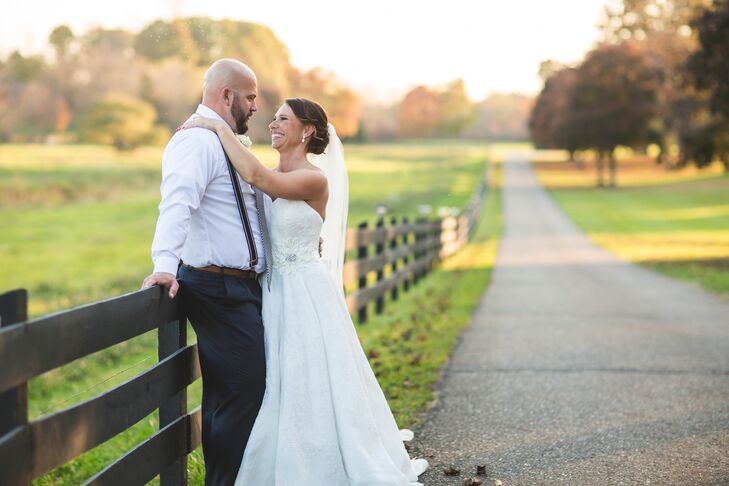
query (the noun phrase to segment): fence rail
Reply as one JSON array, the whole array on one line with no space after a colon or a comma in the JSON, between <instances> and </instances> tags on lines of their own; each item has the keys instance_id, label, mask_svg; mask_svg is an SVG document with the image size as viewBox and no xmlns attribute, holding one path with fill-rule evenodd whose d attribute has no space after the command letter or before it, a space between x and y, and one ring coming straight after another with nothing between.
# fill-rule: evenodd
<instances>
[{"instance_id":1,"label":"fence rail","mask_svg":"<svg viewBox=\"0 0 729 486\"><path fill-rule=\"evenodd\" d=\"M161 486L179 486L187 484L187 457L201 442L201 409L187 411L187 387L200 377L196 345L187 345L186 320L180 313L177 303L158 287L154 287L27 321L27 292L22 289L0 294L0 484L22 485L66 463L127 429L158 409L160 430L86 481L84 485L124 485L145 484L159 474ZM386 300L395 301L434 266L435 262L454 253L466 243L477 221L486 185L483 181L461 214L433 221L379 220L371 229L366 223L348 231L346 248L358 256L344 265L344 286L352 290L347 297L349 311L365 324L372 303L376 313L383 312ZM131 379L90 399L32 421L28 421L27 382L36 376L155 329L158 333L158 363Z\"/></svg>"},{"instance_id":2,"label":"fence rail","mask_svg":"<svg viewBox=\"0 0 729 486\"><path fill-rule=\"evenodd\" d=\"M475 227L486 189L486 181L482 181L465 208L456 216L448 216L434 221L420 220L410 224L406 218L399 222L393 218L387 226L384 219L379 219L373 229L364 223L347 231L346 251L357 250L357 258L344 264L343 277L346 288L356 287L355 291L347 295L347 303L350 313L358 316L360 324L367 322L369 303L375 302L375 313L382 313L386 295L390 291L390 299L394 301L398 299L400 287L405 291L434 267L434 263L455 253L467 242Z\"/></svg>"},{"instance_id":3,"label":"fence rail","mask_svg":"<svg viewBox=\"0 0 729 486\"><path fill-rule=\"evenodd\" d=\"M186 345L186 320L178 314L177 305L158 286L25 322L27 295L23 289L0 295L0 360L1 364L0 385L3 395L22 395L22 399L0 400L0 416L19 417L0 431L0 476L2 484L23 484L69 461L130 427L159 408L161 428L186 416L186 387L200 376L196 345ZM33 377L137 336L157 328L159 363L124 383L90 399L28 423L26 382ZM186 464L176 456L177 464L162 461L150 469L147 482L172 464L174 470L167 470L162 484L180 484L186 473ZM85 484L107 484L104 471ZM186 437L186 444L197 447L199 433L195 432ZM127 462L131 451L106 469Z\"/></svg>"}]
</instances>

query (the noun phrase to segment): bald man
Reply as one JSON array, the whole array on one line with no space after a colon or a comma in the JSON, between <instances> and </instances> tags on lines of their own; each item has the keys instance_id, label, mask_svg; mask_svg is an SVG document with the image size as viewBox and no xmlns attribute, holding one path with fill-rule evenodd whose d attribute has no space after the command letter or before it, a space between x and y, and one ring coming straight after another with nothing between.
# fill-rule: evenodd
<instances>
[{"instance_id":1,"label":"bald man","mask_svg":"<svg viewBox=\"0 0 729 486\"><path fill-rule=\"evenodd\" d=\"M190 320L197 335L203 386L202 411L202 441L206 470L205 485L226 486L234 484L248 438L262 401L265 385L265 364L259 276L266 271L267 238L261 194L239 177L232 168L215 133L200 127L175 132L165 149L162 164L161 203L152 249L154 272L144 280L143 287L161 285L173 299L178 293L183 312ZM225 120L238 134L246 133L248 120L256 111L257 82L254 72L242 62L223 58L211 65L204 78L202 102L194 115Z\"/></svg>"}]
</instances>

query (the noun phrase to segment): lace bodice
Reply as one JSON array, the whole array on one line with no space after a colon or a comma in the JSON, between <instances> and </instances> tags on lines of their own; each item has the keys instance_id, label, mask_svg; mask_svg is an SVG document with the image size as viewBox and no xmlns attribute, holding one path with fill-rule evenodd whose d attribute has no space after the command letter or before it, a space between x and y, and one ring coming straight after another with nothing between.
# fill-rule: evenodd
<instances>
[{"instance_id":1,"label":"lace bodice","mask_svg":"<svg viewBox=\"0 0 729 486\"><path fill-rule=\"evenodd\" d=\"M269 215L269 226L274 270L283 273L295 273L298 269L321 262L318 252L319 239L323 222L320 215L308 204L304 201L293 201L279 198L272 203Z\"/></svg>"}]
</instances>

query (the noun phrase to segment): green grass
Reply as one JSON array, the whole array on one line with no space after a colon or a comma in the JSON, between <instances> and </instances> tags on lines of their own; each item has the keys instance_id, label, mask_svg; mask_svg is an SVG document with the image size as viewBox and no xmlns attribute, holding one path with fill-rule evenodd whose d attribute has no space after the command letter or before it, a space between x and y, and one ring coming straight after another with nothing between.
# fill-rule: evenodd
<instances>
[{"instance_id":1,"label":"green grass","mask_svg":"<svg viewBox=\"0 0 729 486\"><path fill-rule=\"evenodd\" d=\"M104 147L0 145L0 289L24 287L30 291L30 315L39 315L135 290L150 269L149 249L156 219L161 148L145 148L131 154L120 154ZM432 385L458 331L468 322L468 315L488 277L488 251L492 251L494 227L480 228L478 240L395 304L358 330L401 424L410 424L432 397ZM374 218L374 205L384 202L390 210L388 216L415 216L419 205L460 207L467 201L483 172L488 147L473 143L449 142L436 144L358 145L346 147L351 196L350 225ZM32 419L84 400L134 376L156 360L156 333L152 332L41 376L29 382L29 411ZM79 484L157 429L156 413L151 415L120 435L34 482L38 485ZM189 456L191 484L199 484L204 473L200 450ZM200 397L200 382L189 388L190 407L198 405ZM275 160L273 150L260 146L256 153L270 165ZM488 212L497 211L491 195Z\"/></svg>"},{"instance_id":2,"label":"green grass","mask_svg":"<svg viewBox=\"0 0 729 486\"><path fill-rule=\"evenodd\" d=\"M156 220L161 149L145 148L134 154L118 154L104 147L56 147L63 154L59 157L51 146L0 146L0 239L0 289L27 288L30 294L29 313L34 316L132 290L151 269L149 250ZM373 219L375 204L384 203L390 210L388 216L413 216L420 204L429 204L435 209L442 206L460 207L466 202L483 170L486 148L483 144L450 144L439 146L397 145L355 145L346 149L347 162L350 174L350 225ZM260 147L256 149L261 159L271 165L275 160L274 152L268 147ZM74 149L78 149L79 157L75 160Z\"/></svg>"},{"instance_id":3,"label":"green grass","mask_svg":"<svg viewBox=\"0 0 729 486\"><path fill-rule=\"evenodd\" d=\"M684 171L668 171L633 160L623 162L623 173L618 173L618 180L623 180L625 186L614 190L601 190L574 183L588 177L592 178L593 172L566 166L550 167L552 163L535 163L541 181L549 188L554 199L572 220L594 241L614 253L630 261L643 264L673 277L696 283L706 289L729 298L729 175L723 174L717 165L702 173L691 167Z\"/></svg>"},{"instance_id":4,"label":"green grass","mask_svg":"<svg viewBox=\"0 0 729 486\"><path fill-rule=\"evenodd\" d=\"M384 307L386 311L358 329L361 341L400 427L410 426L418 421L419 414L434 400L434 388L440 369L447 359L460 332L469 324L472 311L489 282L501 230L501 201L499 188L492 188L485 202L480 222L472 241L458 253L445 262L394 305Z\"/></svg>"}]
</instances>

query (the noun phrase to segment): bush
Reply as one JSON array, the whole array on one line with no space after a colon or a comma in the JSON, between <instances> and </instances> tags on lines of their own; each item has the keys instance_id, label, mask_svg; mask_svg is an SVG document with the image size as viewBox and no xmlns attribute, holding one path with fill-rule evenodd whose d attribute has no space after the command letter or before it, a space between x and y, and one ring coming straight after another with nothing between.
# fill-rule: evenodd
<instances>
[{"instance_id":1,"label":"bush","mask_svg":"<svg viewBox=\"0 0 729 486\"><path fill-rule=\"evenodd\" d=\"M141 145L159 140L159 127L155 127L156 113L154 106L142 100L124 95L110 95L94 103L89 109L84 112L79 123L79 130L80 140L84 142L111 145L120 150L129 150Z\"/></svg>"}]
</instances>

